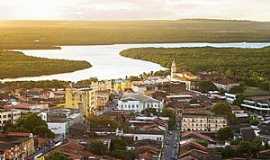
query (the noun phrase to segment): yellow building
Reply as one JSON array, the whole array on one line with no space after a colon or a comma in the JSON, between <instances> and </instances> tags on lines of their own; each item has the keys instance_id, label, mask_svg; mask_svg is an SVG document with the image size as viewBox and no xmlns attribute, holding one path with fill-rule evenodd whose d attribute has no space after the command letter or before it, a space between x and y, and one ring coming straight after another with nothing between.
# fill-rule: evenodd
<instances>
[{"instance_id":1,"label":"yellow building","mask_svg":"<svg viewBox=\"0 0 270 160\"><path fill-rule=\"evenodd\" d=\"M81 102L81 96L79 90L75 88L66 88L65 91L65 108L74 109L79 109L79 106Z\"/></svg>"},{"instance_id":2,"label":"yellow building","mask_svg":"<svg viewBox=\"0 0 270 160\"><path fill-rule=\"evenodd\" d=\"M110 95L110 91L97 91L96 93L97 101L96 99L97 103L97 107L98 109L102 109L106 106L109 101Z\"/></svg>"},{"instance_id":3,"label":"yellow building","mask_svg":"<svg viewBox=\"0 0 270 160\"><path fill-rule=\"evenodd\" d=\"M96 99L96 92L94 89L88 88L79 89L73 88L67 88L65 92L65 108L74 109L80 109L81 112L86 118L95 113L95 109L97 108Z\"/></svg>"},{"instance_id":4,"label":"yellow building","mask_svg":"<svg viewBox=\"0 0 270 160\"><path fill-rule=\"evenodd\" d=\"M81 96L81 100L80 109L83 114L86 118L90 117L93 114L95 114L95 110L97 109L96 98L97 100L96 95L96 91L92 89L82 89L80 90Z\"/></svg>"},{"instance_id":5,"label":"yellow building","mask_svg":"<svg viewBox=\"0 0 270 160\"><path fill-rule=\"evenodd\" d=\"M132 83L130 81L126 80L115 80L113 84L113 86L114 90L118 92L125 91L127 89L131 89L132 87Z\"/></svg>"},{"instance_id":6,"label":"yellow building","mask_svg":"<svg viewBox=\"0 0 270 160\"><path fill-rule=\"evenodd\" d=\"M91 84L91 88L93 88L98 91L104 91L111 90L109 91L113 90L113 88L112 81L108 80L109 81L100 81L94 82Z\"/></svg>"}]
</instances>

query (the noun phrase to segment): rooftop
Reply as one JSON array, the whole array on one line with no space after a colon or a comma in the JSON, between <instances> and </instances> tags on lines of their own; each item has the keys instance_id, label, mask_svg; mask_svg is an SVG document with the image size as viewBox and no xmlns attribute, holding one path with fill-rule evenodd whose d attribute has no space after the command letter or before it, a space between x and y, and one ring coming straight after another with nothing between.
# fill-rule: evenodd
<instances>
[{"instance_id":1,"label":"rooftop","mask_svg":"<svg viewBox=\"0 0 270 160\"><path fill-rule=\"evenodd\" d=\"M27 133L13 132L9 132L7 133L0 133L0 150L3 151L8 149L16 145L20 144L25 141L29 139L32 135L31 133Z\"/></svg>"},{"instance_id":2,"label":"rooftop","mask_svg":"<svg viewBox=\"0 0 270 160\"><path fill-rule=\"evenodd\" d=\"M161 102L149 96L141 95L143 94L133 93L125 93L120 100L123 101L135 101L150 102L154 102L158 103Z\"/></svg>"}]
</instances>

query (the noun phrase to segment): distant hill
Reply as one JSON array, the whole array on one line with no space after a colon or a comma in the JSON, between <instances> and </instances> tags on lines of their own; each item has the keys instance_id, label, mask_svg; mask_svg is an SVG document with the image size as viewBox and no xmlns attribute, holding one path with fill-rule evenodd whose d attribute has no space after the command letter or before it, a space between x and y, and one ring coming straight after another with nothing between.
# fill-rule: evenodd
<instances>
[{"instance_id":1,"label":"distant hill","mask_svg":"<svg viewBox=\"0 0 270 160\"><path fill-rule=\"evenodd\" d=\"M187 42L270 42L270 22L239 21L233 20L221 20L199 19L183 19L185 20L165 21L167 20L159 21L0 21L0 48L50 48L50 46L69 45L107 44L120 43L154 43Z\"/></svg>"}]
</instances>

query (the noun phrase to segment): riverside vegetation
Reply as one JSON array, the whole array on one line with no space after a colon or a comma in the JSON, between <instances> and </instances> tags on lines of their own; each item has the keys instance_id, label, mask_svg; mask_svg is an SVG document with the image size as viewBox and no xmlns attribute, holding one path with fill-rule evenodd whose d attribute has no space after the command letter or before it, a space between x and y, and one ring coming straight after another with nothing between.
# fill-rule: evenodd
<instances>
[{"instance_id":1,"label":"riverside vegetation","mask_svg":"<svg viewBox=\"0 0 270 160\"><path fill-rule=\"evenodd\" d=\"M236 21L197 19L185 19L187 20L165 21L108 21L104 22L100 21L1 21L0 24L0 65L1 69L0 74L0 78L14 78L24 76L36 76L70 72L90 67L89 63L82 61L75 61L53 60L37 58L26 56L18 52L8 52L7 49L56 49L63 45L79 45L102 44L127 43L165 43L188 42L270 42L270 22ZM261 62L255 66L260 68Z\"/></svg>"},{"instance_id":2,"label":"riverside vegetation","mask_svg":"<svg viewBox=\"0 0 270 160\"><path fill-rule=\"evenodd\" d=\"M138 48L125 50L120 53L123 56L136 59L141 59L149 61L160 64L165 67L169 68L174 57L179 68L190 71L194 73L197 73L201 71L215 71L227 77L232 78L236 78L244 82L249 85L254 86L260 87L266 90L270 90L270 47L266 47L261 49L251 49L229 48L222 48L204 47L199 48Z\"/></svg>"},{"instance_id":3,"label":"riverside vegetation","mask_svg":"<svg viewBox=\"0 0 270 160\"><path fill-rule=\"evenodd\" d=\"M33 76L48 75L62 73L71 72L91 67L91 66L92 65L85 61L79 61L61 60L42 58L27 56L20 52L14 51L0 50L0 79L7 78L14 78L28 76Z\"/></svg>"}]
</instances>

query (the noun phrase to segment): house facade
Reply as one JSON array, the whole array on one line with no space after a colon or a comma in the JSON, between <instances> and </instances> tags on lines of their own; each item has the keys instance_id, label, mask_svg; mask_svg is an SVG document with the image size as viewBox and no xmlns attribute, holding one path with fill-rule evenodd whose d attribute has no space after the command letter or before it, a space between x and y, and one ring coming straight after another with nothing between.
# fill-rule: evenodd
<instances>
[{"instance_id":1,"label":"house facade","mask_svg":"<svg viewBox=\"0 0 270 160\"><path fill-rule=\"evenodd\" d=\"M182 123L182 128L181 126L182 131L193 131L212 132L217 132L219 129L224 128L227 126L227 121L224 117L216 116L205 114L195 114L185 113L187 114L183 114Z\"/></svg>"},{"instance_id":2,"label":"house facade","mask_svg":"<svg viewBox=\"0 0 270 160\"><path fill-rule=\"evenodd\" d=\"M158 110L156 111L161 112L163 108L163 102L162 102L151 97L140 94L134 93L130 93L123 95L121 99L118 100L118 102L117 109L121 111L139 112L140 112L148 108L152 108Z\"/></svg>"}]
</instances>

